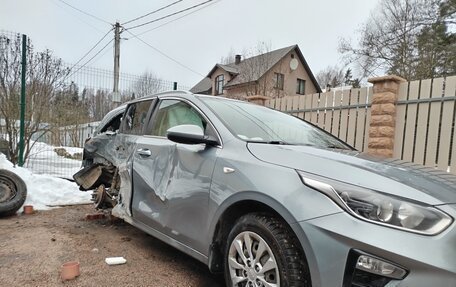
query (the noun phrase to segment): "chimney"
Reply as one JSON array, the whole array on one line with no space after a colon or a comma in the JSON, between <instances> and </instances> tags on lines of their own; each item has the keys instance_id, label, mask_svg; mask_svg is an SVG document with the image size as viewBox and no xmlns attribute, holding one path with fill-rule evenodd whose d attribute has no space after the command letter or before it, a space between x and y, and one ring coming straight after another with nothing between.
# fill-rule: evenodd
<instances>
[{"instance_id":1,"label":"chimney","mask_svg":"<svg viewBox=\"0 0 456 287\"><path fill-rule=\"evenodd\" d=\"M241 61L241 55L237 54L239 55L235 55L235 64L238 65Z\"/></svg>"}]
</instances>

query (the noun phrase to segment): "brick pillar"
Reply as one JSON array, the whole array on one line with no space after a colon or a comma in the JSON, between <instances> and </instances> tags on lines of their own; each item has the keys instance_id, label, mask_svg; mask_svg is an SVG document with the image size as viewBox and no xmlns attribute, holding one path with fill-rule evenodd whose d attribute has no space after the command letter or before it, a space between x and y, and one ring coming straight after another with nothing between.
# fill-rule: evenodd
<instances>
[{"instance_id":1,"label":"brick pillar","mask_svg":"<svg viewBox=\"0 0 456 287\"><path fill-rule=\"evenodd\" d=\"M260 105L264 106L266 100L271 99L268 97L259 95L255 95L253 96L249 96L247 97L247 101L250 102Z\"/></svg>"},{"instance_id":2,"label":"brick pillar","mask_svg":"<svg viewBox=\"0 0 456 287\"><path fill-rule=\"evenodd\" d=\"M390 75L388 76L377 77L368 79L368 82L373 83L373 95L371 109L371 116L369 130L368 153L374 155L385 157L392 157L393 155L396 122L395 121L397 97L400 83L406 81L405 79L394 75Z\"/></svg>"}]
</instances>

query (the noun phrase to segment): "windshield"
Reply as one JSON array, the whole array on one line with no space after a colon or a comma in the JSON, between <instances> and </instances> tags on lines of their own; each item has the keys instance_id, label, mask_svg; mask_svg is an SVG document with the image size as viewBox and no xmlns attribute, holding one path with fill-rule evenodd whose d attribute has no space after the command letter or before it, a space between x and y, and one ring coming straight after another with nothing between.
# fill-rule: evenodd
<instances>
[{"instance_id":1,"label":"windshield","mask_svg":"<svg viewBox=\"0 0 456 287\"><path fill-rule=\"evenodd\" d=\"M316 127L297 118L281 112L252 104L216 98L204 97L199 97L219 118L233 134L239 138L248 142L255 142L277 144L308 145L324 148L332 148L349 149L349 147L336 138L330 135Z\"/></svg>"}]
</instances>

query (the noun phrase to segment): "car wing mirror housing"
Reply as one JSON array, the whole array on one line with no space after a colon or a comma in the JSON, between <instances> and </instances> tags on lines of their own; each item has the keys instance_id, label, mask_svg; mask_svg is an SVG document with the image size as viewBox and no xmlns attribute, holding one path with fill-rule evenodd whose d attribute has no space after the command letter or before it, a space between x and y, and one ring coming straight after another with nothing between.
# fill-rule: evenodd
<instances>
[{"instance_id":1,"label":"car wing mirror housing","mask_svg":"<svg viewBox=\"0 0 456 287\"><path fill-rule=\"evenodd\" d=\"M214 145L219 145L219 142L214 137L205 135L204 136L204 132L202 128L196 125L178 125L167 130L167 138L172 141L177 143L188 144L201 144Z\"/></svg>"}]
</instances>

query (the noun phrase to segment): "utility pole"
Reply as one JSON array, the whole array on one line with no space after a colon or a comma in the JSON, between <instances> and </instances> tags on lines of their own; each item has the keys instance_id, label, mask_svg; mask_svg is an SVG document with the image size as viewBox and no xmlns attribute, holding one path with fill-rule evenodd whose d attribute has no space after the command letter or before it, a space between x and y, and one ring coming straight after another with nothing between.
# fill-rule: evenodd
<instances>
[{"instance_id":1,"label":"utility pole","mask_svg":"<svg viewBox=\"0 0 456 287\"><path fill-rule=\"evenodd\" d=\"M119 22L116 22L114 32L115 32L114 39L114 74L113 95L113 102L120 102L119 85L120 62L120 31L121 27Z\"/></svg>"}]
</instances>

